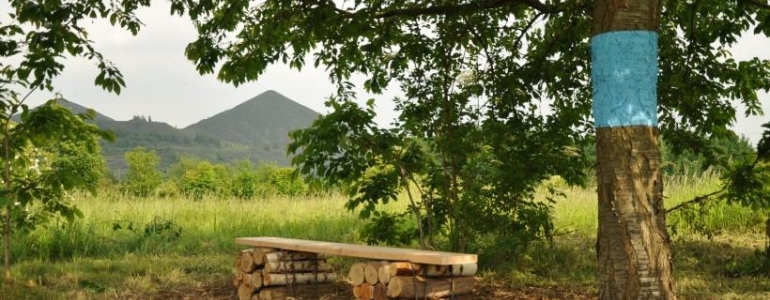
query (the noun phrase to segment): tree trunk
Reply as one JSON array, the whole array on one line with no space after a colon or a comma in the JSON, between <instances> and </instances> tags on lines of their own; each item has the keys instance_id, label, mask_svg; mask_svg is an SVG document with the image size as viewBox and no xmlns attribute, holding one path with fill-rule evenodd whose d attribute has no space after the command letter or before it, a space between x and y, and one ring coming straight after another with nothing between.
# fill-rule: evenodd
<instances>
[{"instance_id":1,"label":"tree trunk","mask_svg":"<svg viewBox=\"0 0 770 300\"><path fill-rule=\"evenodd\" d=\"M3 222L4 260L4 278L5 282L10 282L12 279L10 269L10 261L11 257L10 248L11 226L10 228L11 218L11 204L6 205L4 218Z\"/></svg>"},{"instance_id":2,"label":"tree trunk","mask_svg":"<svg viewBox=\"0 0 770 300\"><path fill-rule=\"evenodd\" d=\"M4 263L4 281L9 284L12 280L10 269L11 255L11 249L10 245L12 232L11 229L11 217L12 205L15 203L10 199L5 200L8 201L5 206L5 214L2 221L3 225L3 241ZM3 179L6 191L10 192L12 188L12 179L11 175L12 161L11 162L12 156L10 150L10 121L6 120L2 126L3 132L3 155L4 159L3 170ZM12 107L10 111L11 115L16 112L16 107Z\"/></svg>"},{"instance_id":3,"label":"tree trunk","mask_svg":"<svg viewBox=\"0 0 770 300\"><path fill-rule=\"evenodd\" d=\"M659 135L657 127L657 31L660 15L660 0L596 0L594 4L593 37L591 42L594 115L597 135L597 162L599 222L597 253L599 264L599 300L675 299L671 260L670 240L665 224L665 211L663 205L660 163Z\"/></svg>"}]
</instances>

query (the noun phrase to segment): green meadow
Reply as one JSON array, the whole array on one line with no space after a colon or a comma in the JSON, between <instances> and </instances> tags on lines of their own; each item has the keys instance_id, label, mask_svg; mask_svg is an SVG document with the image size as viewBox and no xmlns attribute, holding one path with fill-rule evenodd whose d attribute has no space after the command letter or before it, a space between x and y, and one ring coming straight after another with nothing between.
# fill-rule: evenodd
<instances>
[{"instance_id":1,"label":"green meadow","mask_svg":"<svg viewBox=\"0 0 770 300\"><path fill-rule=\"evenodd\" d=\"M353 243L362 243L357 231L364 225L355 212L344 209L344 196L304 197L275 197L247 200L206 197L197 201L180 197L164 198L135 198L105 190L96 196L77 194L72 199L85 215L73 223L56 220L33 231L16 234L12 246L14 265L12 271L16 281L3 287L0 299L167 299L182 295L200 295L201 299L215 299L214 295L228 295L235 290L229 283L235 252L241 248L233 244L233 238L247 236L276 236ZM770 299L769 265L764 255L766 213L718 202L706 207L707 215L677 212L667 215L673 241L677 289L680 299ZM552 242L537 243L516 257L495 258L494 264L486 253L480 253L480 282L516 288L560 286L595 291L596 273L594 244L597 227L595 188L573 188L565 186L557 179L543 184L537 196L545 200L547 185L555 186L565 193L554 205L556 232ZM668 207L719 188L718 176L708 173L700 177L667 179L665 194ZM397 201L386 208L402 210L408 201ZM348 259L340 258L331 262L343 268L350 263Z\"/></svg>"}]
</instances>

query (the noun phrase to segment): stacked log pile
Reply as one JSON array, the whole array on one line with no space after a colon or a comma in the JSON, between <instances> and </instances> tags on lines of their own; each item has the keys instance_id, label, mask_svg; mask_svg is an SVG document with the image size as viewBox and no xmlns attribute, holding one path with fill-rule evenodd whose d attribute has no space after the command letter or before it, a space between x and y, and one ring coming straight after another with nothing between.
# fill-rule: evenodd
<instances>
[{"instance_id":1,"label":"stacked log pile","mask_svg":"<svg viewBox=\"0 0 770 300\"><path fill-rule=\"evenodd\" d=\"M322 255L311 253L284 251L265 248L254 248L241 251L237 255L235 264L236 272L233 277L233 283L238 289L238 296L240 300L260 300L283 299L290 297L298 299L318 299L319 295L330 294L335 291L334 283L337 279L337 275L326 261L326 257Z\"/></svg>"},{"instance_id":2,"label":"stacked log pile","mask_svg":"<svg viewBox=\"0 0 770 300\"><path fill-rule=\"evenodd\" d=\"M412 299L439 299L452 298L459 299L459 296L469 294L474 288L474 276L477 270L477 264L449 265L445 266L416 264L408 262L382 262L357 263L351 266L348 277L353 287L353 294L356 299L363 300Z\"/></svg>"}]
</instances>

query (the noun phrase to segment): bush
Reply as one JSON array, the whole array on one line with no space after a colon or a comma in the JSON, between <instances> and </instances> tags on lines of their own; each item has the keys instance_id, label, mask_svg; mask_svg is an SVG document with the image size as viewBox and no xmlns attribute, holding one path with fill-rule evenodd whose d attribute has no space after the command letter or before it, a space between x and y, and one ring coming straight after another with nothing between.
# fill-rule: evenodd
<instances>
[{"instance_id":1,"label":"bush","mask_svg":"<svg viewBox=\"0 0 770 300\"><path fill-rule=\"evenodd\" d=\"M153 193L162 182L162 178L161 174L157 169L160 160L154 150L148 151L141 147L138 147L133 150L127 152L123 155L128 166L128 171L126 175L126 179L122 187L124 191L140 197L146 197Z\"/></svg>"}]
</instances>

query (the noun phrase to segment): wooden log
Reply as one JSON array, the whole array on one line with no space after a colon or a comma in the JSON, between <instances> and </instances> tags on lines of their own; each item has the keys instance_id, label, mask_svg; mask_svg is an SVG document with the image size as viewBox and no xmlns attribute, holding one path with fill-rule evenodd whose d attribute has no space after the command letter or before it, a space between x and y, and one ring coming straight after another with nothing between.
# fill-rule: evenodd
<instances>
[{"instance_id":1,"label":"wooden log","mask_svg":"<svg viewBox=\"0 0 770 300\"><path fill-rule=\"evenodd\" d=\"M321 260L327 258L327 255L312 253L302 252L278 251L276 252L265 253L262 258L264 262L292 261L311 260Z\"/></svg>"},{"instance_id":2,"label":"wooden log","mask_svg":"<svg viewBox=\"0 0 770 300\"><path fill-rule=\"evenodd\" d=\"M241 258L241 252L238 252L236 255L234 266L235 269L240 272Z\"/></svg>"},{"instance_id":3,"label":"wooden log","mask_svg":"<svg viewBox=\"0 0 770 300\"><path fill-rule=\"evenodd\" d=\"M261 289L258 294L258 298L254 299L265 300L273 300L280 299L282 300L291 297L299 299L322 299L322 296L334 294L336 289L334 284L323 284L299 285L289 287L273 287Z\"/></svg>"},{"instance_id":4,"label":"wooden log","mask_svg":"<svg viewBox=\"0 0 770 300\"><path fill-rule=\"evenodd\" d=\"M391 278L387 290L387 296L394 298L426 298L435 299L468 293L472 291L474 286L475 281L474 277L466 277L444 278L439 279L433 278L427 278L415 279L418 277L408 277L400 276Z\"/></svg>"},{"instance_id":5,"label":"wooden log","mask_svg":"<svg viewBox=\"0 0 770 300\"><path fill-rule=\"evenodd\" d=\"M298 272L322 272L327 273L333 271L333 267L324 261L302 260L304 261L270 261L265 264L264 270L268 273L283 273L287 272L291 273Z\"/></svg>"},{"instance_id":6,"label":"wooden log","mask_svg":"<svg viewBox=\"0 0 770 300\"><path fill-rule=\"evenodd\" d=\"M389 265L389 270L391 277L400 276L411 276L420 274L422 269L422 265L408 262L394 262Z\"/></svg>"},{"instance_id":7,"label":"wooden log","mask_svg":"<svg viewBox=\"0 0 770 300\"><path fill-rule=\"evenodd\" d=\"M239 287L242 282L243 278L243 273L242 273L239 271L235 273L232 278L232 282L234 287Z\"/></svg>"},{"instance_id":8,"label":"wooden log","mask_svg":"<svg viewBox=\"0 0 770 300\"><path fill-rule=\"evenodd\" d=\"M450 296L452 297L448 297L436 299L433 300L475 300L475 296L477 296L472 293L467 293L469 294L456 295Z\"/></svg>"},{"instance_id":9,"label":"wooden log","mask_svg":"<svg viewBox=\"0 0 770 300\"><path fill-rule=\"evenodd\" d=\"M386 264L388 265L381 266L378 271L378 282L385 284L387 284L389 281L391 277L390 272L390 264Z\"/></svg>"},{"instance_id":10,"label":"wooden log","mask_svg":"<svg viewBox=\"0 0 770 300\"><path fill-rule=\"evenodd\" d=\"M435 277L456 276L460 277L465 276L472 276L476 275L477 269L477 264L473 263L468 264L450 265L424 265L425 271L425 275L429 277Z\"/></svg>"},{"instance_id":11,"label":"wooden log","mask_svg":"<svg viewBox=\"0 0 770 300\"><path fill-rule=\"evenodd\" d=\"M389 262L385 261L380 261L376 262L368 262L364 269L364 274L365 282L369 283L369 284L373 285L379 282L379 269L384 266L389 265Z\"/></svg>"},{"instance_id":12,"label":"wooden log","mask_svg":"<svg viewBox=\"0 0 770 300\"><path fill-rule=\"evenodd\" d=\"M252 287L256 289L260 289L263 285L263 277L261 272L255 272L251 274L250 273L250 278L249 282Z\"/></svg>"},{"instance_id":13,"label":"wooden log","mask_svg":"<svg viewBox=\"0 0 770 300\"><path fill-rule=\"evenodd\" d=\"M247 249L242 251L241 251L239 263L239 270L245 273L252 273L257 267L254 263L253 256L252 258L253 249Z\"/></svg>"},{"instance_id":14,"label":"wooden log","mask_svg":"<svg viewBox=\"0 0 770 300\"><path fill-rule=\"evenodd\" d=\"M241 300L251 300L254 293L255 289L248 284L243 284L239 285L238 292L238 299Z\"/></svg>"},{"instance_id":15,"label":"wooden log","mask_svg":"<svg viewBox=\"0 0 770 300\"><path fill-rule=\"evenodd\" d=\"M246 273L241 273L241 285L247 284L245 285L251 285L251 282L252 274ZM256 274L256 273L257 272L253 273Z\"/></svg>"},{"instance_id":16,"label":"wooden log","mask_svg":"<svg viewBox=\"0 0 770 300\"><path fill-rule=\"evenodd\" d=\"M278 250L271 248L255 248L253 252L252 253L252 258L256 266L261 266L266 264L266 262L264 259L266 254L274 252L277 252Z\"/></svg>"},{"instance_id":17,"label":"wooden log","mask_svg":"<svg viewBox=\"0 0 770 300\"><path fill-rule=\"evenodd\" d=\"M348 274L348 278L351 282L351 284L355 286L360 285L365 282L365 277L364 272L366 265L365 263L356 263L351 266Z\"/></svg>"},{"instance_id":18,"label":"wooden log","mask_svg":"<svg viewBox=\"0 0 770 300\"><path fill-rule=\"evenodd\" d=\"M262 276L262 286L266 287L269 286L276 286L293 285L315 283L330 283L337 280L337 275L334 273L295 273L291 274L287 273L283 274L265 273Z\"/></svg>"},{"instance_id":19,"label":"wooden log","mask_svg":"<svg viewBox=\"0 0 770 300\"><path fill-rule=\"evenodd\" d=\"M374 290L374 286L370 284L365 282L365 283L353 287L353 294L356 299L363 300L370 300L373 298Z\"/></svg>"},{"instance_id":20,"label":"wooden log","mask_svg":"<svg viewBox=\"0 0 770 300\"><path fill-rule=\"evenodd\" d=\"M477 264L473 263L453 265L430 265L416 264L408 262L395 262L390 264L389 269L391 276L406 276L423 275L429 277L460 276L472 276L476 274L477 270Z\"/></svg>"},{"instance_id":21,"label":"wooden log","mask_svg":"<svg viewBox=\"0 0 770 300\"><path fill-rule=\"evenodd\" d=\"M372 299L375 300L388 300L387 293L387 287L385 283L380 282L374 286Z\"/></svg>"}]
</instances>

